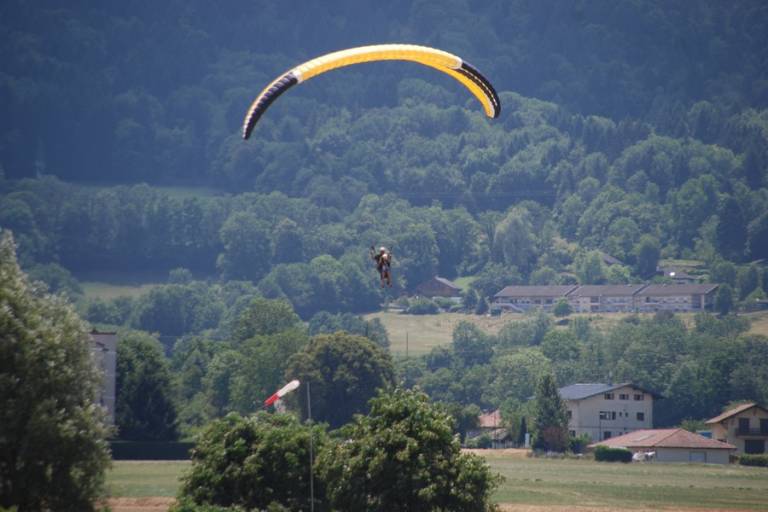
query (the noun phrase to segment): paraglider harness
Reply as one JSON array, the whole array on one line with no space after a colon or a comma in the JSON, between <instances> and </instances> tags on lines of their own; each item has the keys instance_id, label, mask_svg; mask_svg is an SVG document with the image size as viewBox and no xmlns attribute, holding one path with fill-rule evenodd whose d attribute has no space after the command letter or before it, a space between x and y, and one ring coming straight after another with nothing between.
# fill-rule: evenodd
<instances>
[{"instance_id":1,"label":"paraglider harness","mask_svg":"<svg viewBox=\"0 0 768 512\"><path fill-rule=\"evenodd\" d=\"M380 275L382 289L386 284L388 287L392 287L391 274L390 270L392 258L391 253L382 247L379 253L376 253L375 246L370 246L370 253L371 257L376 263L377 269Z\"/></svg>"}]
</instances>

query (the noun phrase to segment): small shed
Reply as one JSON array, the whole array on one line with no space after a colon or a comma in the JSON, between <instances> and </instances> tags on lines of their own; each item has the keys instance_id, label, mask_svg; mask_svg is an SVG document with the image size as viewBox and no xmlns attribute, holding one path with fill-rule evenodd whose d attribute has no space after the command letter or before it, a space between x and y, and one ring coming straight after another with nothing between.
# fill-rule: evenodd
<instances>
[{"instance_id":1,"label":"small shed","mask_svg":"<svg viewBox=\"0 0 768 512\"><path fill-rule=\"evenodd\" d=\"M448 279L437 276L434 277L418 285L416 288L417 293L426 297L434 297L457 298L461 296L461 288L456 285Z\"/></svg>"},{"instance_id":2,"label":"small shed","mask_svg":"<svg viewBox=\"0 0 768 512\"><path fill-rule=\"evenodd\" d=\"M707 438L698 434L679 428L672 429L650 429L640 430L591 444L588 448L594 448L600 445L616 448L625 448L636 454L640 453L645 454L653 453L653 460L660 462L699 463L728 464L730 458L730 454L737 449L734 445Z\"/></svg>"}]
</instances>

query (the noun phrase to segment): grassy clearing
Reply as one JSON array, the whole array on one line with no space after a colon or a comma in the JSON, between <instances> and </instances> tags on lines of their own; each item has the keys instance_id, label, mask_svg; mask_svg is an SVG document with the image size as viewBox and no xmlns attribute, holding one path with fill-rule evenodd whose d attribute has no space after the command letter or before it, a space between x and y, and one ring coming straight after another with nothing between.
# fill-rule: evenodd
<instances>
[{"instance_id":1,"label":"grassy clearing","mask_svg":"<svg viewBox=\"0 0 768 512\"><path fill-rule=\"evenodd\" d=\"M685 508L729 510L768 510L768 469L737 466L670 464L616 464L598 463L588 460L557 460L524 458L517 454L499 453L489 450L482 454L495 472L506 478L494 496L496 502L523 505L552 506L590 506L621 510L637 508ZM108 493L113 497L172 497L176 495L180 478L189 466L189 461L152 462L116 461L107 476Z\"/></svg>"},{"instance_id":2,"label":"grassy clearing","mask_svg":"<svg viewBox=\"0 0 768 512\"><path fill-rule=\"evenodd\" d=\"M135 298L147 292L152 288L158 284L156 283L130 284L119 284L97 281L83 281L79 283L83 291L86 298L109 300L119 297L128 297Z\"/></svg>"},{"instance_id":3,"label":"grassy clearing","mask_svg":"<svg viewBox=\"0 0 768 512\"><path fill-rule=\"evenodd\" d=\"M746 315L751 321L751 327L749 333L752 334L757 334L765 336L768 336L768 311L759 311L761 312L750 313Z\"/></svg>"},{"instance_id":4,"label":"grassy clearing","mask_svg":"<svg viewBox=\"0 0 768 512\"><path fill-rule=\"evenodd\" d=\"M409 356L426 354L434 347L451 343L454 328L461 321L468 321L474 323L486 332L494 334L509 320L522 318L522 315L506 315L502 317L489 317L456 313L444 313L433 315L409 315L391 312L380 312L364 316L368 320L378 317L387 329L390 341L390 349L393 355L402 356L406 355L406 346Z\"/></svg>"},{"instance_id":5,"label":"grassy clearing","mask_svg":"<svg viewBox=\"0 0 768 512\"><path fill-rule=\"evenodd\" d=\"M536 505L574 505L608 507L622 509L645 507L689 507L723 509L765 510L768 506L768 473L765 469L733 466L671 464L611 464L574 460L527 459L488 455L487 459L492 469L506 478L494 496L497 502Z\"/></svg>"},{"instance_id":6,"label":"grassy clearing","mask_svg":"<svg viewBox=\"0 0 768 512\"><path fill-rule=\"evenodd\" d=\"M173 497L177 494L181 477L190 465L189 461L114 461L112 466L107 475L107 491L109 496L116 497Z\"/></svg>"}]
</instances>

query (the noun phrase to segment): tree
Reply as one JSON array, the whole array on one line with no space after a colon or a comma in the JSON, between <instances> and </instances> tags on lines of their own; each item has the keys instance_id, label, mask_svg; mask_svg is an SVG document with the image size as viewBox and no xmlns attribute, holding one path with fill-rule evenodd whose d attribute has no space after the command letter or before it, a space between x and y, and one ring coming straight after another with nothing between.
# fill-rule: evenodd
<instances>
[{"instance_id":1,"label":"tree","mask_svg":"<svg viewBox=\"0 0 768 512\"><path fill-rule=\"evenodd\" d=\"M367 401L375 395L377 389L390 387L394 382L394 371L391 358L388 353L366 338L342 332L332 334L315 336L303 350L290 358L285 374L286 380L297 379L311 386L311 406L313 419L326 422L333 428L337 428L350 420L353 414L367 412ZM307 417L307 404L306 393L301 393L299 399L303 416Z\"/></svg>"},{"instance_id":2,"label":"tree","mask_svg":"<svg viewBox=\"0 0 768 512\"><path fill-rule=\"evenodd\" d=\"M321 451L328 441L324 429L320 426L301 425L294 415L286 414L269 414L262 412L250 417L242 417L232 412L224 418L210 423L199 437L192 458L191 471L183 478L180 494L181 502L228 507L243 507L248 510L264 510L271 506L279 505L291 510L307 510L310 492L309 471L310 435L316 450ZM315 479L315 499L320 503L325 502L323 480Z\"/></svg>"},{"instance_id":3,"label":"tree","mask_svg":"<svg viewBox=\"0 0 768 512\"><path fill-rule=\"evenodd\" d=\"M38 293L18 266L12 237L6 232L0 234L0 373L0 508L17 508L21 510L94 510L94 503L101 491L109 458L106 440L109 430L105 427L103 410L93 402L102 380L92 362L87 327L64 299Z\"/></svg>"},{"instance_id":4,"label":"tree","mask_svg":"<svg viewBox=\"0 0 768 512\"><path fill-rule=\"evenodd\" d=\"M728 196L721 205L718 211L718 217L719 221L716 228L716 235L715 240L716 246L721 255L727 259L734 261L740 261L744 259L747 240L747 224L741 206L735 197Z\"/></svg>"},{"instance_id":5,"label":"tree","mask_svg":"<svg viewBox=\"0 0 768 512\"><path fill-rule=\"evenodd\" d=\"M178 438L176 406L173 399L174 393L170 368L159 342L147 334L135 331L120 333L117 350L117 366L115 419L120 438L131 440L149 440L153 441L174 440Z\"/></svg>"},{"instance_id":6,"label":"tree","mask_svg":"<svg viewBox=\"0 0 768 512\"><path fill-rule=\"evenodd\" d=\"M268 335L278 333L290 329L298 327L301 321L294 311L290 303L283 300L275 300L258 297L252 299L248 307L242 311L235 324L233 331L233 337L236 342L240 342L258 335Z\"/></svg>"},{"instance_id":7,"label":"tree","mask_svg":"<svg viewBox=\"0 0 768 512\"><path fill-rule=\"evenodd\" d=\"M650 278L655 274L660 256L661 252L659 243L657 239L649 235L643 235L634 249L635 263L635 267L638 275L646 279Z\"/></svg>"},{"instance_id":8,"label":"tree","mask_svg":"<svg viewBox=\"0 0 768 512\"><path fill-rule=\"evenodd\" d=\"M453 350L456 355L463 363L465 367L469 367L488 363L493 355L493 349L492 342L489 336L482 331L477 325L466 321L461 321L454 329L452 335Z\"/></svg>"},{"instance_id":9,"label":"tree","mask_svg":"<svg viewBox=\"0 0 768 512\"><path fill-rule=\"evenodd\" d=\"M371 413L366 416L358 416L346 431L345 440L323 451L318 459L319 473L326 485L330 506L336 510L388 510L415 511L449 510L455 512L492 510L491 493L498 483L485 462L477 456L461 452L459 442L453 433L453 421L450 415L429 404L427 396L421 392L399 389L389 393L381 392L371 403Z\"/></svg>"},{"instance_id":10,"label":"tree","mask_svg":"<svg viewBox=\"0 0 768 512\"><path fill-rule=\"evenodd\" d=\"M723 316L728 314L732 310L734 305L733 290L729 284L724 284L719 286L715 298L715 310L719 312Z\"/></svg>"},{"instance_id":11,"label":"tree","mask_svg":"<svg viewBox=\"0 0 768 512\"><path fill-rule=\"evenodd\" d=\"M564 317L569 315L572 313L572 309L568 301L564 299L560 299L556 304L553 309L553 314L557 317Z\"/></svg>"},{"instance_id":12,"label":"tree","mask_svg":"<svg viewBox=\"0 0 768 512\"><path fill-rule=\"evenodd\" d=\"M268 272L271 251L269 237L269 225L250 212L237 212L228 218L221 228L220 237L224 247L224 252L219 255L217 266L225 278L234 279L247 279L255 282Z\"/></svg>"},{"instance_id":13,"label":"tree","mask_svg":"<svg viewBox=\"0 0 768 512\"><path fill-rule=\"evenodd\" d=\"M752 259L759 259L768 258L768 212L765 212L758 217L750 222L748 226L748 248L749 254Z\"/></svg>"},{"instance_id":14,"label":"tree","mask_svg":"<svg viewBox=\"0 0 768 512\"><path fill-rule=\"evenodd\" d=\"M575 258L574 264L574 268L581 284L603 284L606 280L605 266L598 251L589 251L591 252L581 254Z\"/></svg>"},{"instance_id":15,"label":"tree","mask_svg":"<svg viewBox=\"0 0 768 512\"><path fill-rule=\"evenodd\" d=\"M535 400L536 413L534 430L536 435L534 444L534 448L544 450L562 452L568 448L568 420L565 406L559 394L554 377L550 372L540 378L536 387Z\"/></svg>"}]
</instances>

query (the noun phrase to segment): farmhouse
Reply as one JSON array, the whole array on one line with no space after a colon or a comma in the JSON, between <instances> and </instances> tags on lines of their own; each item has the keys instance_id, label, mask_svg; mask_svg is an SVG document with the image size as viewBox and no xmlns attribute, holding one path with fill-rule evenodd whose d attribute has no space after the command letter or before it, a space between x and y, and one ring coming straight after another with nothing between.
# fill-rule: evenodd
<instances>
[{"instance_id":1,"label":"farmhouse","mask_svg":"<svg viewBox=\"0 0 768 512\"><path fill-rule=\"evenodd\" d=\"M730 454L737 448L733 445L705 437L679 428L673 429L650 429L640 430L589 445L590 449L600 445L618 448L625 448L635 453L652 454L652 459L661 462L678 462L728 464Z\"/></svg>"},{"instance_id":2,"label":"farmhouse","mask_svg":"<svg viewBox=\"0 0 768 512\"><path fill-rule=\"evenodd\" d=\"M633 431L652 427L653 401L659 395L630 383L613 384L597 383L571 384L558 390L566 405L569 431L572 436L586 434L593 440L604 440Z\"/></svg>"},{"instance_id":3,"label":"farmhouse","mask_svg":"<svg viewBox=\"0 0 768 512\"><path fill-rule=\"evenodd\" d=\"M577 288L568 295L568 301L571 307L574 312L630 312L634 311L634 296L646 286L644 285L584 285Z\"/></svg>"},{"instance_id":4,"label":"farmhouse","mask_svg":"<svg viewBox=\"0 0 768 512\"><path fill-rule=\"evenodd\" d=\"M101 332L94 330L90 333L91 343L90 348L92 357L96 366L102 375L102 384L99 390L96 402L106 409L109 424L114 424L116 385L116 357L117 337L115 332Z\"/></svg>"},{"instance_id":5,"label":"farmhouse","mask_svg":"<svg viewBox=\"0 0 768 512\"><path fill-rule=\"evenodd\" d=\"M505 440L508 434L507 429L502 427L502 420L500 410L496 408L496 410L480 414L478 417L478 423L477 428L468 430L466 435L467 439L472 439L484 434L488 435L494 443Z\"/></svg>"},{"instance_id":6,"label":"farmhouse","mask_svg":"<svg viewBox=\"0 0 768 512\"><path fill-rule=\"evenodd\" d=\"M738 454L760 454L767 453L768 435L768 409L753 403L739 405L705 422L711 429L713 438L734 445Z\"/></svg>"},{"instance_id":7,"label":"farmhouse","mask_svg":"<svg viewBox=\"0 0 768 512\"><path fill-rule=\"evenodd\" d=\"M717 284L664 284L660 285L648 285L635 294L635 307L638 312L673 311L703 311L712 309L714 302L714 296Z\"/></svg>"},{"instance_id":8,"label":"farmhouse","mask_svg":"<svg viewBox=\"0 0 768 512\"><path fill-rule=\"evenodd\" d=\"M579 286L574 285L545 285L541 286L507 286L495 295L490 308L495 311L501 311L524 312L533 309L541 309L548 311L552 309L559 299L564 298Z\"/></svg>"},{"instance_id":9,"label":"farmhouse","mask_svg":"<svg viewBox=\"0 0 768 512\"><path fill-rule=\"evenodd\" d=\"M420 284L416 288L416 292L421 295L432 298L436 297L457 298L461 296L461 289L448 279L437 276L434 277Z\"/></svg>"}]
</instances>

